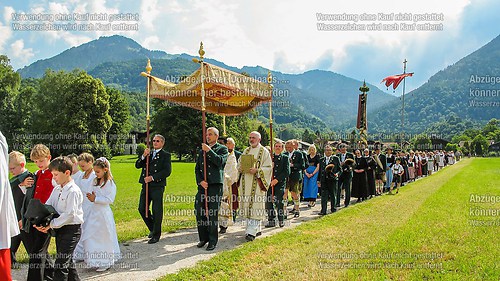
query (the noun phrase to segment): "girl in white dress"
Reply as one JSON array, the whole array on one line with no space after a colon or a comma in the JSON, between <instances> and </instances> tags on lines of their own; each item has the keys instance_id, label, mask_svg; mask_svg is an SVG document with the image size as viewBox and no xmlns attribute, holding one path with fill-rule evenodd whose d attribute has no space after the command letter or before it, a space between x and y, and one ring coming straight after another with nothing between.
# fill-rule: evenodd
<instances>
[{"instance_id":1,"label":"girl in white dress","mask_svg":"<svg viewBox=\"0 0 500 281\"><path fill-rule=\"evenodd\" d=\"M78 165L83 173L79 177L74 179L74 180L77 185L81 190L84 196L82 205L84 221L82 225L82 234L84 230L86 222L88 219L89 210L93 203L87 198L86 194L93 192L93 183L96 176L95 175L93 168L94 157L89 153L81 153L77 158ZM83 243L81 238L75 249L74 254L74 258L75 262L80 262L84 260L84 252Z\"/></svg>"},{"instance_id":2,"label":"girl in white dress","mask_svg":"<svg viewBox=\"0 0 500 281\"><path fill-rule=\"evenodd\" d=\"M78 156L75 154L73 153L67 156L70 160L72 164L72 172L71 176L72 178L75 182L76 183L80 180L83 175L83 173L84 172L80 171L78 163Z\"/></svg>"},{"instance_id":3,"label":"girl in white dress","mask_svg":"<svg viewBox=\"0 0 500 281\"><path fill-rule=\"evenodd\" d=\"M96 177L93 183L91 192L85 194L88 199L92 203L88 213L87 219L82 230L82 235L80 240L83 244L85 254L84 259L87 266L97 268L98 272L104 271L110 268L121 256L113 214L110 206L114 201L116 194L116 186L111 173L109 161L105 158L101 157L94 162L93 166Z\"/></svg>"}]
</instances>

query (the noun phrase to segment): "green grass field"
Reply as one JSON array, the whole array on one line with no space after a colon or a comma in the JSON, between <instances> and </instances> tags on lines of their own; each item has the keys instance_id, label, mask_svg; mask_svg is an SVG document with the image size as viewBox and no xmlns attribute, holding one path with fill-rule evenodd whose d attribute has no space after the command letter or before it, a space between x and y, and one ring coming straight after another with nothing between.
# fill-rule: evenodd
<instances>
[{"instance_id":1,"label":"green grass field","mask_svg":"<svg viewBox=\"0 0 500 281\"><path fill-rule=\"evenodd\" d=\"M403 187L398 195L377 197L364 203L355 205L339 212L279 233L241 246L235 249L217 254L214 258L197 264L194 268L185 269L176 274L168 275L160 280L240 280L244 279L259 280L499 280L500 276L499 219L500 199L495 204L474 202L475 195L500 196L500 159L479 159L465 159L438 173Z\"/></svg>"}]
</instances>

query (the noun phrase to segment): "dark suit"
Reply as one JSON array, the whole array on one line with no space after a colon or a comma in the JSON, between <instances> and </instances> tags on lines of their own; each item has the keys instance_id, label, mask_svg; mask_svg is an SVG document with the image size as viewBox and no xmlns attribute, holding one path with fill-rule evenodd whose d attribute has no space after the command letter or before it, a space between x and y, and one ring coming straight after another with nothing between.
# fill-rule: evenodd
<instances>
[{"instance_id":1,"label":"dark suit","mask_svg":"<svg viewBox=\"0 0 500 281\"><path fill-rule=\"evenodd\" d=\"M27 169L26 171L12 178L10 181L15 208L16 214L18 221L22 220L21 210L22 208L25 195L19 186L28 176L32 175ZM11 260L13 264L17 262L15 257L18 249L22 241L27 250L27 243L26 239L27 237L27 233L21 230L20 234L11 238L11 245L10 249L11 255Z\"/></svg>"},{"instance_id":2,"label":"dark suit","mask_svg":"<svg viewBox=\"0 0 500 281\"><path fill-rule=\"evenodd\" d=\"M198 191L195 198L195 212L200 243L201 242L209 241L209 245L216 245L218 241L218 213L221 201L224 176L224 168L228 155L227 147L216 142L206 154L206 174L206 180L208 184L207 193L208 198L205 198L205 189L199 184L205 180L204 169L204 161L203 150L200 150L198 156L195 167L196 181L198 185ZM208 200L208 221L205 210L205 200Z\"/></svg>"},{"instance_id":3,"label":"dark suit","mask_svg":"<svg viewBox=\"0 0 500 281\"><path fill-rule=\"evenodd\" d=\"M294 150L291 157L290 163L294 165L290 167L290 175L288 179L290 184L298 182L302 180L302 172L304 165L304 158L301 152L297 150Z\"/></svg>"},{"instance_id":4,"label":"dark suit","mask_svg":"<svg viewBox=\"0 0 500 281\"><path fill-rule=\"evenodd\" d=\"M327 164L326 157L321 158L320 162L320 166L318 180L321 185L321 209L320 213L326 214L328 198L330 198L331 206L331 212L335 212L337 202L336 198L337 194L337 186L338 177L340 174L340 161L338 157L332 154ZM326 167L330 164L334 165L333 169L326 171Z\"/></svg>"},{"instance_id":5,"label":"dark suit","mask_svg":"<svg viewBox=\"0 0 500 281\"><path fill-rule=\"evenodd\" d=\"M308 155L306 151L302 150L300 150L301 154L302 152L303 162L302 170L306 170L308 167L308 162L307 157ZM303 194L303 179L304 175L303 175L300 181L300 185L301 189L300 194L300 200L302 200L304 199Z\"/></svg>"},{"instance_id":6,"label":"dark suit","mask_svg":"<svg viewBox=\"0 0 500 281\"><path fill-rule=\"evenodd\" d=\"M275 198L274 202L276 205L278 216L278 221L283 223L284 219L284 205L283 198L284 192L286 185L287 179L290 174L290 168L289 159L287 155L282 153L278 155L274 155L273 163L274 161L273 175L273 179L277 179L278 183L274 187L274 194ZM276 214L273 204L272 191L273 193L271 186L267 192L266 208L268 212L268 222L274 223L275 218Z\"/></svg>"},{"instance_id":7,"label":"dark suit","mask_svg":"<svg viewBox=\"0 0 500 281\"><path fill-rule=\"evenodd\" d=\"M352 167L344 164L343 162L347 159L354 159L354 155L352 153L346 152L345 158L344 160L341 153L337 154L337 156L341 162L341 167L342 171L339 177L338 183L337 196L336 201L337 199L337 204L335 205L339 206L340 204L340 198L341 190L345 188L345 197L344 204L346 207L349 205L351 196L351 191L352 171Z\"/></svg>"},{"instance_id":8,"label":"dark suit","mask_svg":"<svg viewBox=\"0 0 500 281\"><path fill-rule=\"evenodd\" d=\"M382 167L379 167L377 163L377 165L375 170L376 174L379 173L377 174L385 173L386 168L387 164L387 160L385 155L383 154L379 154L378 157L382 165ZM378 155L374 155L374 157L376 156Z\"/></svg>"},{"instance_id":9,"label":"dark suit","mask_svg":"<svg viewBox=\"0 0 500 281\"><path fill-rule=\"evenodd\" d=\"M30 222L25 216L29 203L34 197L37 184L37 176L33 174L34 183L31 187L27 187L21 209L22 223L22 235L26 237L25 244L29 257L29 265L27 279L28 281L45 280L52 280L54 273L54 261L48 253L48 249L50 242L51 235L48 233L44 233L37 230L32 226Z\"/></svg>"},{"instance_id":10,"label":"dark suit","mask_svg":"<svg viewBox=\"0 0 500 281\"><path fill-rule=\"evenodd\" d=\"M144 179L146 176L146 163L148 158L140 156L134 165L138 169L142 169L139 181L142 185L138 210L146 225L154 238L159 238L161 235L161 225L163 218L163 195L167 181L167 177L169 177L171 173L171 154L161 149L153 156L154 151L151 151L149 157L149 175L153 177L153 181L149 182L148 187L148 207L152 202L151 212L148 208L148 217L146 217L146 191Z\"/></svg>"}]
</instances>

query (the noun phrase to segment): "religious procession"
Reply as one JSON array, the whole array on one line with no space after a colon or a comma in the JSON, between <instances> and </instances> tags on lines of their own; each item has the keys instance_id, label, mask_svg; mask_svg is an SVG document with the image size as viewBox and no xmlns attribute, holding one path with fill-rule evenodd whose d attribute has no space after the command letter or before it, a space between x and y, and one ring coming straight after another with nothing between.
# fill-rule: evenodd
<instances>
[{"instance_id":1,"label":"religious procession","mask_svg":"<svg viewBox=\"0 0 500 281\"><path fill-rule=\"evenodd\" d=\"M319 150L314 144L304 145L297 139L281 140L273 137L272 99L273 85L270 71L266 83L205 62L203 44L200 44L199 59L193 59L201 67L177 84L152 76L149 59L145 72L140 73L147 79L147 125L146 148L134 164L141 172L138 181L141 185L138 212L149 232L147 244L155 244L160 241L164 219L164 197L168 178L172 173L171 154L164 150L166 138L158 133L150 136L150 99L156 98L199 110L202 116L202 140L194 171L197 188L194 205L198 238L196 247L211 251L216 249L220 235L226 234L227 230L237 224L244 226L246 241L251 242L261 235L264 228L286 227L291 220L298 219L304 209L314 208L319 200L321 208L315 216L324 216L380 195L396 195L405 184L426 176L460 159L460 155L438 151L396 151L390 146L379 143L368 146L367 139L366 94L369 90L365 83L360 89L357 125L361 138L357 143L341 140L330 141ZM35 145L29 157L40 170L33 173L26 169L26 156L18 151L9 152L4 137L2 143L2 172L8 175L7 168L15 177L2 183L10 188L2 188L13 197L6 219L12 239L8 258L16 265L16 251L23 243L29 255L29 268L26 280L78 280L77 262L98 272L108 271L121 257L114 217L110 205L114 202L117 190L110 163L105 157L96 158L88 152L52 158L49 148L42 144ZM206 113L220 114L224 117L243 114L264 103L269 103L270 146L262 146L262 135L257 131L248 132L248 143L238 145L247 147L237 152L234 138L221 133L220 128L206 126ZM387 87L392 84L394 89L413 73L407 73L405 63L405 73L385 78ZM57 252L55 261L48 253L51 237L55 237Z\"/></svg>"}]
</instances>

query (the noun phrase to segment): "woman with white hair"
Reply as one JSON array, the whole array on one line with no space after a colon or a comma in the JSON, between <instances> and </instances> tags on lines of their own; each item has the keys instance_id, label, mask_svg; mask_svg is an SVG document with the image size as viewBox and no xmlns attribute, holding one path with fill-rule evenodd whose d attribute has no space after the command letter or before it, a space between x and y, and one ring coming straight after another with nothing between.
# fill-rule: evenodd
<instances>
[{"instance_id":1,"label":"woman with white hair","mask_svg":"<svg viewBox=\"0 0 500 281\"><path fill-rule=\"evenodd\" d=\"M320 163L320 158L317 152L316 148L313 143L308 150L307 161L308 167L306 168L303 183L303 192L304 200L309 202L307 207L315 207L318 191L318 187L317 182Z\"/></svg>"}]
</instances>

